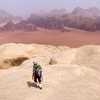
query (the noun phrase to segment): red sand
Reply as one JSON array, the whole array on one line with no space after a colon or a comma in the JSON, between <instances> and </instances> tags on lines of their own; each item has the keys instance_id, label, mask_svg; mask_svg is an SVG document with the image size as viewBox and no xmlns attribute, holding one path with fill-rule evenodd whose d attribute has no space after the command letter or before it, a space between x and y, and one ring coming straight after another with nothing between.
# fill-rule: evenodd
<instances>
[{"instance_id":1,"label":"red sand","mask_svg":"<svg viewBox=\"0 0 100 100\"><path fill-rule=\"evenodd\" d=\"M18 31L12 32L4 32L0 33L0 44L9 43L28 43L26 44L33 43L45 44L56 45L64 45L72 47L78 47L84 45L100 45L100 31L96 32L88 32L80 30L73 29L72 31L68 32L61 32L57 30L52 30L40 29L39 31L31 32Z\"/></svg>"}]
</instances>

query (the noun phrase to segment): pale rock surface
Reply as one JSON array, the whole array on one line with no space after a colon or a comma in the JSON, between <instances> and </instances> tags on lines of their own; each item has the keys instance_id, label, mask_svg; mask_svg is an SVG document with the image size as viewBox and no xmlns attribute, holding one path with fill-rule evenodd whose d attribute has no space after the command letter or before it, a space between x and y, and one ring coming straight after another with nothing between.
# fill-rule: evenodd
<instances>
[{"instance_id":1,"label":"pale rock surface","mask_svg":"<svg viewBox=\"0 0 100 100\"><path fill-rule=\"evenodd\" d=\"M5 64L2 62L6 59L9 59L21 57L29 57L29 59L25 61L19 66L13 67L14 68L2 69L0 71L0 100L99 100L100 98L100 69L99 67L100 63L99 58L100 60L100 46L85 46L78 48L72 48L61 46L57 47L48 45L41 45L31 44L27 45L23 44L6 44L0 46L0 65L1 65ZM31 80L32 72L32 62L35 61L41 65L43 69L43 89L41 90L35 87L32 78ZM51 65L49 65L49 61L53 56L57 60L57 64Z\"/></svg>"}]
</instances>

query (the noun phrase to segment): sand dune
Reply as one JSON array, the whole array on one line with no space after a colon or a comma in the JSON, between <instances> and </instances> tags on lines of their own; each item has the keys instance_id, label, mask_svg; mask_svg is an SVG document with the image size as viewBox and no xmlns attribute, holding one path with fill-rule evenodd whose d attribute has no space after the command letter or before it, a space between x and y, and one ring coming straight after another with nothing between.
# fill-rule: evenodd
<instances>
[{"instance_id":1,"label":"sand dune","mask_svg":"<svg viewBox=\"0 0 100 100\"><path fill-rule=\"evenodd\" d=\"M4 68L11 67L11 65L14 68L6 69L1 69L0 72L0 100L13 100L11 99L18 100L36 100L34 99L41 100L89 100L87 99L94 100L99 100L100 98L100 67L99 69L100 61L99 62L100 54L100 46L90 45L85 46L78 48L71 48L64 46L59 46L43 45L31 44L27 45L23 44L16 44L13 43L9 44L5 44L0 46L0 67ZM35 61L39 63L43 68L43 77L44 75L43 82L43 90L40 90L35 87L33 82L31 78L32 72L32 62ZM22 59L23 63L18 66L14 67L12 64L12 62L16 65L15 61L17 60L17 65L19 61L18 58ZM57 62L57 64L51 65L49 65L50 58L54 58ZM24 61L23 60L24 56L25 57L29 59Z\"/></svg>"}]
</instances>

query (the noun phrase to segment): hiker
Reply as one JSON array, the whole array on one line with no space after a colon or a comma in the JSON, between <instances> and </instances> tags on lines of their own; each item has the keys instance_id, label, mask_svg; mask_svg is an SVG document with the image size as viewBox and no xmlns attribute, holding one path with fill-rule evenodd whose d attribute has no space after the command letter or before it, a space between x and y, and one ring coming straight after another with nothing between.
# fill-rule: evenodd
<instances>
[{"instance_id":1,"label":"hiker","mask_svg":"<svg viewBox=\"0 0 100 100\"><path fill-rule=\"evenodd\" d=\"M36 86L40 88L41 90L42 88L42 84L41 83L43 78L42 77L42 69L40 65L39 65L35 62L33 62L33 71L32 78L36 84Z\"/></svg>"}]
</instances>

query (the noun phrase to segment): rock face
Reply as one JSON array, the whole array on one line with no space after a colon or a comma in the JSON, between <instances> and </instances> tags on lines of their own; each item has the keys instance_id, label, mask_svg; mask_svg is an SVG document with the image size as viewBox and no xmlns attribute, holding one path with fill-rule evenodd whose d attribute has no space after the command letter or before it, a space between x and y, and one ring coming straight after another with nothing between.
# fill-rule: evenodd
<instances>
[{"instance_id":1,"label":"rock face","mask_svg":"<svg viewBox=\"0 0 100 100\"><path fill-rule=\"evenodd\" d=\"M45 16L40 16L36 17L35 15L31 15L29 19L28 18L28 22L33 24L39 27L45 28L48 29L55 29L63 31L63 32L66 31L65 27L68 27L80 29L88 31L95 31L100 30L99 26L99 22L100 23L98 19L94 19L90 17L83 16L73 15L63 15L59 17L58 16L54 17L56 16L52 16L48 17L50 16L47 16L43 17ZM76 13L75 11L74 13Z\"/></svg>"},{"instance_id":2,"label":"rock face","mask_svg":"<svg viewBox=\"0 0 100 100\"><path fill-rule=\"evenodd\" d=\"M38 30L36 26L33 24L26 22L28 21L23 20L19 22L20 23L15 24L15 29L18 30L33 31L37 31Z\"/></svg>"},{"instance_id":3,"label":"rock face","mask_svg":"<svg viewBox=\"0 0 100 100\"><path fill-rule=\"evenodd\" d=\"M23 19L19 16L15 16L12 14L6 11L7 10L0 9L0 24L9 22L10 21L19 21Z\"/></svg>"},{"instance_id":4,"label":"rock face","mask_svg":"<svg viewBox=\"0 0 100 100\"><path fill-rule=\"evenodd\" d=\"M51 65L57 64L57 60L56 62L55 58L51 58L49 62L50 66Z\"/></svg>"},{"instance_id":5,"label":"rock face","mask_svg":"<svg viewBox=\"0 0 100 100\"><path fill-rule=\"evenodd\" d=\"M85 10L79 7L76 7L72 12L73 15L79 15L85 13Z\"/></svg>"},{"instance_id":6,"label":"rock face","mask_svg":"<svg viewBox=\"0 0 100 100\"><path fill-rule=\"evenodd\" d=\"M82 16L90 18L95 18L100 17L100 10L98 8L94 7L86 9L83 9L79 7L76 7L72 12L73 15Z\"/></svg>"},{"instance_id":7,"label":"rock face","mask_svg":"<svg viewBox=\"0 0 100 100\"><path fill-rule=\"evenodd\" d=\"M4 22L9 21L13 18L13 15L4 10L0 10L0 23Z\"/></svg>"},{"instance_id":8,"label":"rock face","mask_svg":"<svg viewBox=\"0 0 100 100\"><path fill-rule=\"evenodd\" d=\"M65 29L66 25L68 27L81 29L87 31L95 31L100 30L99 23L100 25L100 21L98 20L100 16L100 10L94 7L94 8L83 9L83 8L78 7L76 8L71 12L73 13L68 13L67 11L63 9L59 10L55 9L49 13L45 14L44 16L42 15L37 14L33 14L28 18L28 22L33 24L39 27L50 29L54 29L61 30L62 32L66 31Z\"/></svg>"},{"instance_id":9,"label":"rock face","mask_svg":"<svg viewBox=\"0 0 100 100\"><path fill-rule=\"evenodd\" d=\"M69 12L65 9L53 9L49 14L49 16L53 16L57 17L58 16L59 17L63 15L69 14Z\"/></svg>"},{"instance_id":10,"label":"rock face","mask_svg":"<svg viewBox=\"0 0 100 100\"><path fill-rule=\"evenodd\" d=\"M4 24L3 28L1 28L1 31L14 31L15 30L15 26L13 22L12 21L8 22L5 26Z\"/></svg>"},{"instance_id":11,"label":"rock face","mask_svg":"<svg viewBox=\"0 0 100 100\"><path fill-rule=\"evenodd\" d=\"M64 9L55 9L50 12L47 13L33 14L28 18L29 19L23 20L19 17L15 17L9 13L5 11L1 11L0 23L2 21L8 24L4 25L8 27L7 25L12 21L15 22L19 22L14 26L16 31L17 28L18 30L33 31L38 30L37 27L55 30L59 30L63 32L68 31L64 28L67 27L81 29L87 31L96 31L100 30L100 10L98 8L94 7L86 9L80 8L81 7L77 7L70 13ZM5 30L5 31L12 30L12 26L11 29L6 30L6 29L5 27L4 29L0 28L0 30ZM19 20L20 22L17 21Z\"/></svg>"},{"instance_id":12,"label":"rock face","mask_svg":"<svg viewBox=\"0 0 100 100\"><path fill-rule=\"evenodd\" d=\"M71 12L73 13L69 13L64 9L55 9L52 11L48 13L42 14L44 13L36 14L32 14L28 19L24 20L22 20L16 24L15 25L15 31L17 28L17 30L34 31L38 30L37 27L55 30L59 30L63 32L68 31L65 27L75 28L87 31L96 31L100 30L100 10L94 7L94 8L83 9L83 8L78 7L76 8ZM11 22L8 21L13 21L15 19L20 19L20 17L13 17L12 20L5 21L8 22L5 26L8 27L10 27L6 25ZM5 27L4 29L0 28L0 30L5 30L5 31L12 30L12 26L11 29L6 30L6 29Z\"/></svg>"},{"instance_id":13,"label":"rock face","mask_svg":"<svg viewBox=\"0 0 100 100\"><path fill-rule=\"evenodd\" d=\"M0 45L0 68L6 66L7 66L11 67L11 63L13 68L0 70L0 100L26 100L24 99L32 100L33 98L39 100L87 100L87 98L91 100L98 100L100 97L100 66L99 68L100 62L100 46L93 46L95 45L89 46L85 46L78 48L71 48L63 46L59 46L57 47L55 46L45 45L29 44L31 45L20 44L16 44L10 43L12 44L8 44ZM31 79L32 73L32 62L34 61L41 65L43 70L43 90L38 90L40 89L36 88L34 83ZM48 65L48 61L49 62L51 58L55 58L57 62L58 63L52 65Z\"/></svg>"},{"instance_id":14,"label":"rock face","mask_svg":"<svg viewBox=\"0 0 100 100\"><path fill-rule=\"evenodd\" d=\"M11 21L9 22L1 28L0 29L1 32L6 31L14 31L18 30L29 31L37 31L38 30L36 26L33 24L31 24L26 21L23 20L19 22L20 23L15 24Z\"/></svg>"}]
</instances>

